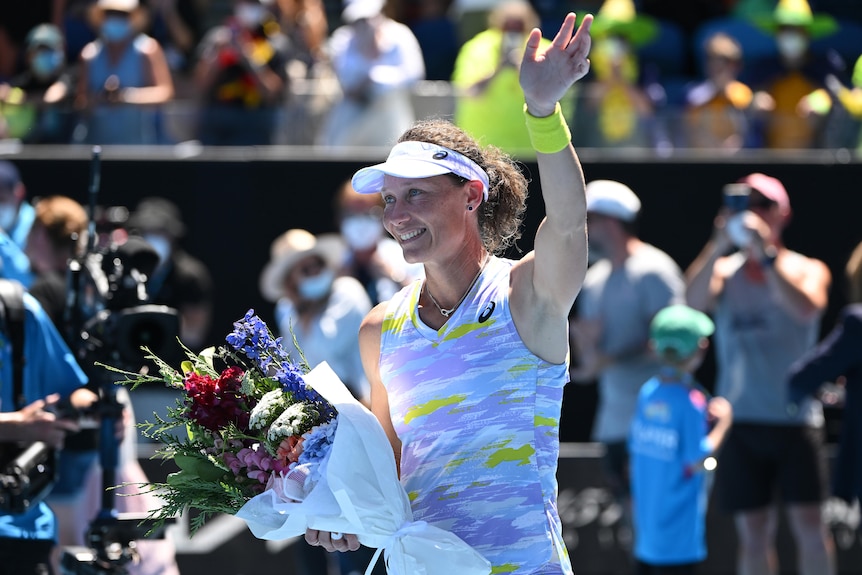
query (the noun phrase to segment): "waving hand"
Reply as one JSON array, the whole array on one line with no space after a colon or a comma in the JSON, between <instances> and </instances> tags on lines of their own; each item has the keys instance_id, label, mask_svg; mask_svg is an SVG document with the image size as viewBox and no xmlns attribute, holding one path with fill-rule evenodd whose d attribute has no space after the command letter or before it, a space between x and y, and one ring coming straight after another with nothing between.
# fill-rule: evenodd
<instances>
[{"instance_id":1,"label":"waving hand","mask_svg":"<svg viewBox=\"0 0 862 575\"><path fill-rule=\"evenodd\" d=\"M589 72L590 63L588 58L591 42L589 31L593 19L592 15L586 15L580 26L575 31L576 15L570 12L566 17L551 45L543 52L539 51L541 36L540 30L534 28L529 35L520 70L520 82L530 114L539 117L546 116L553 112L556 104L563 96L573 83L585 76Z\"/></svg>"}]
</instances>

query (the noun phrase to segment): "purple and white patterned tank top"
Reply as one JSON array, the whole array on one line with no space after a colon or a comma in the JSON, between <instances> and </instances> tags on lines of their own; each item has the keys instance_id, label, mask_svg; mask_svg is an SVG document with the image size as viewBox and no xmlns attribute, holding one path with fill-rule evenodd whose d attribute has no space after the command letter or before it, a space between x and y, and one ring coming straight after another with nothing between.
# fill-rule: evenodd
<instances>
[{"instance_id":1,"label":"purple and white patterned tank top","mask_svg":"<svg viewBox=\"0 0 862 575\"><path fill-rule=\"evenodd\" d=\"M392 422L402 444L401 479L411 501L414 517L455 533L491 562L494 574L572 574L570 562L562 540L561 525L556 507L560 411L568 364L550 364L529 351L518 334L510 313L508 295L511 260L492 258L464 302L439 331L429 328L419 318L417 306L422 283L418 281L400 291L388 304L382 329L380 374L388 394Z\"/></svg>"}]
</instances>

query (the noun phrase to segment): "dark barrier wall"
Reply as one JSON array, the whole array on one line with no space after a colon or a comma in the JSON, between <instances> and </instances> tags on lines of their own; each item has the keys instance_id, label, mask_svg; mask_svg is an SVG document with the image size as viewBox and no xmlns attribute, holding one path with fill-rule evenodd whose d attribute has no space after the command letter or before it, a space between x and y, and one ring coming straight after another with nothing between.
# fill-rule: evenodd
<instances>
[{"instance_id":1,"label":"dark barrier wall","mask_svg":"<svg viewBox=\"0 0 862 575\"><path fill-rule=\"evenodd\" d=\"M168 196L180 206L189 229L183 245L208 265L216 281L217 303L212 337L221 337L235 319L252 306L268 317L273 307L261 299L257 286L258 274L267 261L270 242L280 233L292 227L303 227L315 233L335 230L332 201L336 188L366 162L342 160L240 160L232 159L160 161L111 159L110 153L104 154L99 204L132 206L145 195ZM631 186L643 200L641 237L668 252L683 268L693 260L710 233L711 222L719 206L721 185L756 170L781 178L788 187L794 212L786 237L788 246L825 261L835 274L832 303L825 321L831 321L844 296L840 272L854 244L862 238L862 192L862 163L815 162L733 164L656 161L585 162L586 179L614 178ZM78 160L12 159L19 166L30 197L62 193L87 204L89 163L85 152ZM531 239L543 213L539 183L533 181L521 247L526 251L531 248ZM527 172L536 174L535 165L527 164Z\"/></svg>"},{"instance_id":2,"label":"dark barrier wall","mask_svg":"<svg viewBox=\"0 0 862 575\"><path fill-rule=\"evenodd\" d=\"M288 159L286 152L246 150L210 151L195 159L135 159L107 149L103 155L99 205L125 205L133 208L140 198L150 195L168 196L181 207L188 229L183 246L206 263L214 276L216 295L215 315L210 337L213 344L221 344L233 321L253 307L268 322L272 318L273 305L261 299L258 288L258 274L268 260L270 242L283 231L298 226L316 233L336 230L332 205L335 192L359 167L382 160L386 151L358 159L309 157ZM842 268L850 252L862 236L862 163L839 159L841 154L821 153L786 157L782 161L760 156L745 158L735 163L718 160L672 161L655 158L611 161L587 152L583 154L586 179L616 179L630 185L642 199L641 236L670 254L684 268L690 264L710 235L712 221L719 207L722 185L758 170L784 180L791 198L793 217L784 237L789 247L825 261L834 274L831 301L823 320L824 331L832 325L845 296ZM83 203L88 203L89 149L63 150L65 160L28 156L10 157L20 168L30 197L65 193ZM568 385L561 434L564 441L588 440L596 398L595 385ZM521 248L529 251L535 230L544 213L539 182L533 180ZM709 355L698 375L704 385L710 389L715 368ZM529 175L537 174L535 164L524 165Z\"/></svg>"}]
</instances>

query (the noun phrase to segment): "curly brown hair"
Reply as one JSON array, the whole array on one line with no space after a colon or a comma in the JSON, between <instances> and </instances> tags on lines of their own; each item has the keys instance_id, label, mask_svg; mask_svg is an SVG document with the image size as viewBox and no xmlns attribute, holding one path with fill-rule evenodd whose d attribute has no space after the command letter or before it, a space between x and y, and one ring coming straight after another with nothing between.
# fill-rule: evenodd
<instances>
[{"instance_id":1,"label":"curly brown hair","mask_svg":"<svg viewBox=\"0 0 862 575\"><path fill-rule=\"evenodd\" d=\"M481 146L469 135L449 121L441 119L429 119L417 122L399 137L399 142L412 141L429 142L458 152L475 162L487 173L489 181L488 199L481 204L478 219L481 237L484 247L492 254L499 255L514 244L521 236L521 225L526 207L528 192L528 181L514 160L501 150L493 146Z\"/></svg>"}]
</instances>

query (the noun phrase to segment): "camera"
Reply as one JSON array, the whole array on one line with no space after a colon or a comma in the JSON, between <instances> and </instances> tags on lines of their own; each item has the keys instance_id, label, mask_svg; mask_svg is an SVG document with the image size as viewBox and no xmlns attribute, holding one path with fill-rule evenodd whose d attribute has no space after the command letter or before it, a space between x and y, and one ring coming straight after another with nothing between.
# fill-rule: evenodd
<instances>
[{"instance_id":1,"label":"camera","mask_svg":"<svg viewBox=\"0 0 862 575\"><path fill-rule=\"evenodd\" d=\"M748 209L751 191L751 187L747 184L743 183L733 183L724 185L723 192L723 204L728 209L729 213L726 224L726 230L729 237L733 244L738 248L742 249L750 245L752 238L752 233L745 223L745 216L744 212Z\"/></svg>"},{"instance_id":2,"label":"camera","mask_svg":"<svg viewBox=\"0 0 862 575\"><path fill-rule=\"evenodd\" d=\"M90 444L89 449L98 446L103 475L102 508L88 528L88 548L69 548L62 557L62 573L76 575L126 573L124 566L137 558L136 540L164 537L163 531L153 531L146 517L117 514L114 506L112 489L115 485L114 469L119 462L119 447L113 433L113 424L122 418L123 407L116 396L116 379L121 378L103 366L109 366L129 372L138 372L148 364L142 346L161 358L170 357L173 349L178 349L179 317L175 308L151 303L146 285L160 260L158 254L143 238L117 234L124 242L108 241L106 247L95 249L95 239L91 237L91 246L83 257L70 261L67 270L67 297L65 318L65 337L78 362L89 378L91 387L98 388L99 399L93 411L99 426L93 435L95 445ZM78 412L79 418L88 416Z\"/></svg>"},{"instance_id":3,"label":"camera","mask_svg":"<svg viewBox=\"0 0 862 575\"><path fill-rule=\"evenodd\" d=\"M748 184L742 183L731 183L725 185L723 189L723 204L728 208L731 213L738 213L748 209L751 188Z\"/></svg>"},{"instance_id":4,"label":"camera","mask_svg":"<svg viewBox=\"0 0 862 575\"><path fill-rule=\"evenodd\" d=\"M34 442L15 454L4 464L0 473L0 510L6 513L17 514L24 513L43 500L50 492L56 478L57 466L57 456L56 451L43 442ZM2 459L6 459L7 454L3 453Z\"/></svg>"},{"instance_id":5,"label":"camera","mask_svg":"<svg viewBox=\"0 0 862 575\"><path fill-rule=\"evenodd\" d=\"M167 306L149 303L147 281L158 263L158 254L141 238L131 235L122 245L114 245L103 251L89 253L81 259L71 261L69 265L66 322L67 339L85 371L98 362L129 371L137 371L143 366L144 358L141 348L145 346L159 357L169 357L179 332L179 319L176 310ZM98 374L88 373L91 377L105 373L103 369Z\"/></svg>"}]
</instances>

